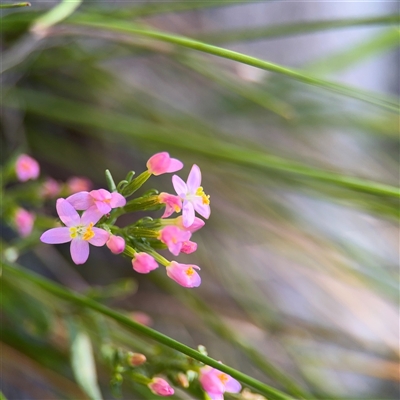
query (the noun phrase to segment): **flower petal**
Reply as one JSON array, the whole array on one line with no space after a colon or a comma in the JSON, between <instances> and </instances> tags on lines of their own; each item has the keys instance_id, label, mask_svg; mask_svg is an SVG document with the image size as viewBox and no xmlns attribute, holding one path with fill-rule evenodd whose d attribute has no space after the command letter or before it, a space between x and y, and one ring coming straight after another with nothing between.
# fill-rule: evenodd
<instances>
[{"instance_id":1,"label":"flower petal","mask_svg":"<svg viewBox=\"0 0 400 400\"><path fill-rule=\"evenodd\" d=\"M192 203L188 201L184 201L182 209L182 220L184 227L188 227L192 225L195 219L195 214L194 207Z\"/></svg>"},{"instance_id":2,"label":"flower petal","mask_svg":"<svg viewBox=\"0 0 400 400\"><path fill-rule=\"evenodd\" d=\"M109 234L108 232L104 230L99 228L93 227L92 230L95 235L89 241L89 243L93 245L98 247L103 246L107 242L109 238Z\"/></svg>"},{"instance_id":3,"label":"flower petal","mask_svg":"<svg viewBox=\"0 0 400 400\"><path fill-rule=\"evenodd\" d=\"M66 202L67 201L77 210L86 210L91 206L93 205L93 200L88 191L82 191L77 193L76 193L66 198Z\"/></svg>"},{"instance_id":4,"label":"flower petal","mask_svg":"<svg viewBox=\"0 0 400 400\"><path fill-rule=\"evenodd\" d=\"M67 227L71 227L76 226L80 224L80 217L79 215L73 206L66 200L62 198L61 198L57 200L56 205L57 212L61 220Z\"/></svg>"},{"instance_id":5,"label":"flower petal","mask_svg":"<svg viewBox=\"0 0 400 400\"><path fill-rule=\"evenodd\" d=\"M70 251L73 262L78 265L86 262L88 258L89 254L89 244L87 241L80 239L73 239L71 243Z\"/></svg>"},{"instance_id":6,"label":"flower petal","mask_svg":"<svg viewBox=\"0 0 400 400\"><path fill-rule=\"evenodd\" d=\"M114 192L112 193L111 194L111 199L110 204L112 208L122 207L126 205L126 199L121 194Z\"/></svg>"},{"instance_id":7,"label":"flower petal","mask_svg":"<svg viewBox=\"0 0 400 400\"><path fill-rule=\"evenodd\" d=\"M178 195L179 196L183 198L185 197L187 192L187 188L186 184L179 176L175 175L172 178L172 183L175 190Z\"/></svg>"},{"instance_id":8,"label":"flower petal","mask_svg":"<svg viewBox=\"0 0 400 400\"><path fill-rule=\"evenodd\" d=\"M201 185L201 178L202 180L200 168L195 164L194 163L188 177L187 182L188 191L193 195L196 191Z\"/></svg>"},{"instance_id":9,"label":"flower petal","mask_svg":"<svg viewBox=\"0 0 400 400\"><path fill-rule=\"evenodd\" d=\"M181 170L183 167L183 163L177 159L171 158L167 169L166 170L167 173L172 173Z\"/></svg>"},{"instance_id":10,"label":"flower petal","mask_svg":"<svg viewBox=\"0 0 400 400\"><path fill-rule=\"evenodd\" d=\"M195 211L203 217L207 219L209 218L211 212L209 204L203 204L202 199L197 197L195 201L193 201L193 204Z\"/></svg>"},{"instance_id":11,"label":"flower petal","mask_svg":"<svg viewBox=\"0 0 400 400\"><path fill-rule=\"evenodd\" d=\"M96 224L104 214L101 213L98 209L96 205L93 205L93 206L86 210L82 215L81 219L81 223L86 226L90 224L91 223Z\"/></svg>"},{"instance_id":12,"label":"flower petal","mask_svg":"<svg viewBox=\"0 0 400 400\"><path fill-rule=\"evenodd\" d=\"M111 206L108 204L102 201L97 201L96 199L94 202L99 212L103 215L108 214L111 210Z\"/></svg>"},{"instance_id":13,"label":"flower petal","mask_svg":"<svg viewBox=\"0 0 400 400\"><path fill-rule=\"evenodd\" d=\"M104 189L99 189L97 190L93 190L90 192L90 196L95 200L100 201L108 200L111 199L111 193L108 191Z\"/></svg>"},{"instance_id":14,"label":"flower petal","mask_svg":"<svg viewBox=\"0 0 400 400\"><path fill-rule=\"evenodd\" d=\"M236 393L240 392L241 388L242 388L240 383L235 379L228 375L228 379L226 383L225 384L225 391L232 393Z\"/></svg>"},{"instance_id":15,"label":"flower petal","mask_svg":"<svg viewBox=\"0 0 400 400\"><path fill-rule=\"evenodd\" d=\"M70 235L70 231L68 227L60 227L56 228L50 229L46 231L41 235L40 240L44 243L51 244L55 244L66 243L72 240L72 239Z\"/></svg>"}]
</instances>

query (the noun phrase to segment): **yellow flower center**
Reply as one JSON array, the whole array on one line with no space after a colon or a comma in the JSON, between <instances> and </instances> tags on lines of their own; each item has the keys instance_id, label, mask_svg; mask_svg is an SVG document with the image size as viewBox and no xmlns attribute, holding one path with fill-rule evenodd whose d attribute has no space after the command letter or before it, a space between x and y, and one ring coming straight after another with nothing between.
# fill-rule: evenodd
<instances>
[{"instance_id":1,"label":"yellow flower center","mask_svg":"<svg viewBox=\"0 0 400 400\"><path fill-rule=\"evenodd\" d=\"M190 277L191 276L194 274L194 270L191 266L186 270L185 274L186 272L186 275Z\"/></svg>"},{"instance_id":2,"label":"yellow flower center","mask_svg":"<svg viewBox=\"0 0 400 400\"><path fill-rule=\"evenodd\" d=\"M228 380L228 375L224 374L225 373L220 373L219 375L218 373L218 377L223 384L225 384Z\"/></svg>"},{"instance_id":3,"label":"yellow flower center","mask_svg":"<svg viewBox=\"0 0 400 400\"><path fill-rule=\"evenodd\" d=\"M95 234L92 229L94 224L90 223L87 227L81 226L74 227L70 227L70 236L73 240L74 239L78 237L78 236L83 238L81 239L88 241L93 238Z\"/></svg>"},{"instance_id":4,"label":"yellow flower center","mask_svg":"<svg viewBox=\"0 0 400 400\"><path fill-rule=\"evenodd\" d=\"M196 191L196 195L202 197L202 203L205 204L210 204L210 196L205 194L203 189L204 188L200 186Z\"/></svg>"}]
</instances>

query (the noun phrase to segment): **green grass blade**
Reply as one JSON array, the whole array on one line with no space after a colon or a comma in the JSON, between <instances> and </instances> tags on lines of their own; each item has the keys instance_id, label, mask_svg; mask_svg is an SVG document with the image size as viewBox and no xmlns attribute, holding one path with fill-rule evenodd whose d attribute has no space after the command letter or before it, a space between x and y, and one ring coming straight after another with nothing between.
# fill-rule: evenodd
<instances>
[{"instance_id":1,"label":"green grass blade","mask_svg":"<svg viewBox=\"0 0 400 400\"><path fill-rule=\"evenodd\" d=\"M133 320L97 302L82 295L75 293L36 274L28 271L17 266L3 262L3 268L6 273L12 275L17 279L26 280L38 286L44 290L73 304L88 308L108 317L136 333L139 333L148 338L178 351L203 363L228 374L243 383L252 387L271 400L289 400L293 398L278 390L271 387L251 377L217 361L175 340Z\"/></svg>"},{"instance_id":2,"label":"green grass blade","mask_svg":"<svg viewBox=\"0 0 400 400\"><path fill-rule=\"evenodd\" d=\"M119 113L108 111L104 113L101 109L81 103L71 101L31 91L12 91L23 98L26 110L38 115L73 126L89 127L118 133L127 138L134 138L147 141L151 140L169 147L173 146L177 148L191 151L207 157L261 170L273 170L287 173L296 178L309 178L356 190L379 195L400 197L400 189L392 186L355 177L344 176L337 173L314 168L276 156L268 154L264 151L249 148L244 145L230 144L221 139L209 138L205 141L193 136L189 131L170 130L151 123L133 118ZM6 94L3 98L4 105L19 108L19 103ZM109 140L113 140L107 135L102 138Z\"/></svg>"},{"instance_id":3,"label":"green grass blade","mask_svg":"<svg viewBox=\"0 0 400 400\"><path fill-rule=\"evenodd\" d=\"M82 15L70 19L69 23L91 28L107 30L131 35L148 37L199 51L246 64L265 70L281 74L304 83L319 87L345 96L373 104L395 112L399 111L399 106L397 102L383 98L381 95L377 95L355 88L321 79L315 77L301 72L237 52L227 49L215 46L185 37L149 29L137 27L127 23L118 21L96 21L81 14Z\"/></svg>"}]
</instances>

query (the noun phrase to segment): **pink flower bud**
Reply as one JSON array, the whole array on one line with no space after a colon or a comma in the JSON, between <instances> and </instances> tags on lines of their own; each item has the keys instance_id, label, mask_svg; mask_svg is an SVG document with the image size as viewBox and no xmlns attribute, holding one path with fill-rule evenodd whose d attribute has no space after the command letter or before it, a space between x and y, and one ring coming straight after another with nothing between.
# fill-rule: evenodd
<instances>
[{"instance_id":1,"label":"pink flower bud","mask_svg":"<svg viewBox=\"0 0 400 400\"><path fill-rule=\"evenodd\" d=\"M202 228L205 224L205 222L201 219L197 217L195 217L193 224L188 227L185 227L183 224L183 220L182 216L178 216L175 220L175 225L179 227L180 229L191 232L192 233Z\"/></svg>"},{"instance_id":2,"label":"pink flower bud","mask_svg":"<svg viewBox=\"0 0 400 400\"><path fill-rule=\"evenodd\" d=\"M124 238L115 235L111 235L109 239L106 244L106 245L110 250L111 252L115 254L119 254L123 252L125 248L125 242Z\"/></svg>"},{"instance_id":3,"label":"pink flower bud","mask_svg":"<svg viewBox=\"0 0 400 400\"><path fill-rule=\"evenodd\" d=\"M66 183L68 192L69 193L73 194L79 192L85 191L89 191L92 187L92 182L88 179L84 177L70 177L72 178L68 179Z\"/></svg>"},{"instance_id":4,"label":"pink flower bud","mask_svg":"<svg viewBox=\"0 0 400 400\"><path fill-rule=\"evenodd\" d=\"M182 286L191 288L194 287L198 287L201 283L201 279L199 275L194 269L201 269L195 265L190 265L182 264L172 261L169 266L166 267L168 277L172 279Z\"/></svg>"},{"instance_id":5,"label":"pink flower bud","mask_svg":"<svg viewBox=\"0 0 400 400\"><path fill-rule=\"evenodd\" d=\"M18 180L24 182L28 180L33 179L33 180L37 179L40 173L40 168L38 162L26 154L22 154L17 158L15 167L16 173Z\"/></svg>"},{"instance_id":6,"label":"pink flower bud","mask_svg":"<svg viewBox=\"0 0 400 400\"><path fill-rule=\"evenodd\" d=\"M167 381L161 378L156 377L152 379L152 380L148 385L148 386L153 393L160 396L170 396L174 394L174 390L169 384Z\"/></svg>"},{"instance_id":7,"label":"pink flower bud","mask_svg":"<svg viewBox=\"0 0 400 400\"><path fill-rule=\"evenodd\" d=\"M130 365L135 366L139 366L146 362L147 361L146 356L140 353L129 353L128 356L128 360Z\"/></svg>"},{"instance_id":8,"label":"pink flower bud","mask_svg":"<svg viewBox=\"0 0 400 400\"><path fill-rule=\"evenodd\" d=\"M158 175L166 173L170 173L175 172L183 168L183 163L176 159L171 158L167 152L162 152L154 155L149 159L146 165L150 173L157 176Z\"/></svg>"},{"instance_id":9,"label":"pink flower bud","mask_svg":"<svg viewBox=\"0 0 400 400\"><path fill-rule=\"evenodd\" d=\"M57 181L52 178L47 178L45 182L43 184L41 190L41 195L45 198L54 198L58 196L61 190L61 186L60 185Z\"/></svg>"},{"instance_id":10,"label":"pink flower bud","mask_svg":"<svg viewBox=\"0 0 400 400\"><path fill-rule=\"evenodd\" d=\"M132 260L132 264L133 268L136 272L146 274L155 269L158 268L158 265L154 258L148 254L143 252L139 252L141 253L136 253L134 258Z\"/></svg>"},{"instance_id":11,"label":"pink flower bud","mask_svg":"<svg viewBox=\"0 0 400 400\"><path fill-rule=\"evenodd\" d=\"M190 241L184 241L182 244L181 252L186 254L190 254L196 251L197 249L197 243Z\"/></svg>"},{"instance_id":12,"label":"pink flower bud","mask_svg":"<svg viewBox=\"0 0 400 400\"><path fill-rule=\"evenodd\" d=\"M18 208L15 213L14 218L14 222L19 235L22 237L26 237L29 236L32 231L35 218L35 215L22 208Z\"/></svg>"}]
</instances>

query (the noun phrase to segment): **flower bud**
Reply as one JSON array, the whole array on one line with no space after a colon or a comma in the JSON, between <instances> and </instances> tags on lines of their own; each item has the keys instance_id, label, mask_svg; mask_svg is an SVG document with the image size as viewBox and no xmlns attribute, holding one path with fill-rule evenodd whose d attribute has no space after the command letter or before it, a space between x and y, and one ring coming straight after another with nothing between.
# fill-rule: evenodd
<instances>
[{"instance_id":1,"label":"flower bud","mask_svg":"<svg viewBox=\"0 0 400 400\"><path fill-rule=\"evenodd\" d=\"M135 353L129 352L128 355L128 361L131 366L139 366L146 362L147 361L146 356L140 353Z\"/></svg>"},{"instance_id":2,"label":"flower bud","mask_svg":"<svg viewBox=\"0 0 400 400\"><path fill-rule=\"evenodd\" d=\"M174 394L174 390L169 384L167 381L161 378L156 377L152 379L152 380L148 385L148 386L153 393L160 396L170 396Z\"/></svg>"},{"instance_id":3,"label":"flower bud","mask_svg":"<svg viewBox=\"0 0 400 400\"><path fill-rule=\"evenodd\" d=\"M106 245L110 250L111 252L115 254L119 254L123 252L125 248L125 242L124 238L115 235L111 235L109 239L106 243Z\"/></svg>"},{"instance_id":4,"label":"flower bud","mask_svg":"<svg viewBox=\"0 0 400 400\"><path fill-rule=\"evenodd\" d=\"M72 194L84 191L89 191L92 187L92 183L88 178L82 177L71 177L71 178L67 180L66 184L68 193Z\"/></svg>"},{"instance_id":5,"label":"flower bud","mask_svg":"<svg viewBox=\"0 0 400 400\"><path fill-rule=\"evenodd\" d=\"M25 154L21 154L16 161L15 167L16 173L18 180L24 182L28 180L33 179L33 180L37 179L40 173L40 168L38 163L36 160Z\"/></svg>"},{"instance_id":6,"label":"flower bud","mask_svg":"<svg viewBox=\"0 0 400 400\"><path fill-rule=\"evenodd\" d=\"M158 265L154 258L148 254L143 252L139 252L141 253L136 253L134 258L132 260L132 264L133 268L136 272L145 274L159 267L158 266Z\"/></svg>"},{"instance_id":7,"label":"flower bud","mask_svg":"<svg viewBox=\"0 0 400 400\"><path fill-rule=\"evenodd\" d=\"M188 388L189 386L189 381L187 375L181 372L179 372L176 378L179 384L184 388Z\"/></svg>"},{"instance_id":8,"label":"flower bud","mask_svg":"<svg viewBox=\"0 0 400 400\"><path fill-rule=\"evenodd\" d=\"M167 152L162 152L154 155L149 159L146 165L150 173L157 176L166 173L170 173L175 172L183 168L183 163L176 159L171 158Z\"/></svg>"},{"instance_id":9,"label":"flower bud","mask_svg":"<svg viewBox=\"0 0 400 400\"><path fill-rule=\"evenodd\" d=\"M21 237L25 237L29 236L32 231L35 218L35 215L22 208L18 208L15 213L14 218L14 223L18 233Z\"/></svg>"}]
</instances>

